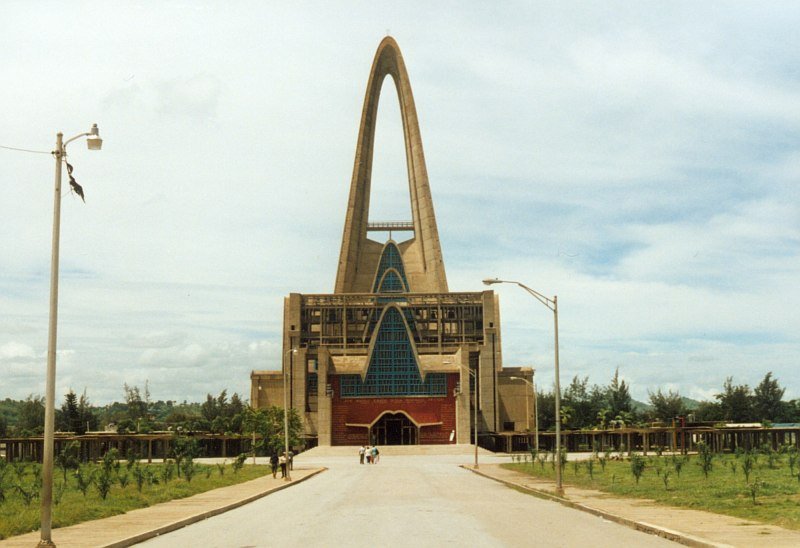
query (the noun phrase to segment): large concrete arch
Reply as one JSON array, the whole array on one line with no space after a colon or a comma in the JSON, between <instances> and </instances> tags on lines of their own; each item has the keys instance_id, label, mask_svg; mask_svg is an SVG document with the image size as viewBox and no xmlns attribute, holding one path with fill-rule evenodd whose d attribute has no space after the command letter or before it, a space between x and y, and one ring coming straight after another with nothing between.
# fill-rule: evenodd
<instances>
[{"instance_id":1,"label":"large concrete arch","mask_svg":"<svg viewBox=\"0 0 800 548\"><path fill-rule=\"evenodd\" d=\"M375 55L368 83L363 107L339 262L334 293L368 293L372 291L373 275L384 244L367 239L372 164L377 111L382 84L387 75L392 77L397 91L404 134L414 237L398 245L402 255L410 292L448 292L446 277L425 162L416 110L409 79L399 47L393 38L387 36L380 44Z\"/></svg>"}]
</instances>

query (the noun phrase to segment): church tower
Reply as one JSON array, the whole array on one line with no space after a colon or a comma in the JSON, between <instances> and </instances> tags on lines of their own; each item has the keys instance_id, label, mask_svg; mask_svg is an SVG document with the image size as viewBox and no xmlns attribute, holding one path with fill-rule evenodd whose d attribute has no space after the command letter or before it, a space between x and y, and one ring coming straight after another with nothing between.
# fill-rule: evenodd
<instances>
[{"instance_id":1,"label":"church tower","mask_svg":"<svg viewBox=\"0 0 800 548\"><path fill-rule=\"evenodd\" d=\"M362 111L334 291L328 294L291 294L284 300L283 371L253 371L251 375L251 400L255 408L286 403L299 412L303 420L305 445L397 445L474 443L475 432L487 436L514 422L509 415L510 404L499 400L503 374L498 300L493 291L449 292L414 101L403 57L393 37L382 39L372 64ZM393 78L399 101L405 145L411 219L396 221L369 221L371 179L378 102L385 77ZM529 377L531 372L517 368L510 374ZM384 241L368 238L371 234L389 235ZM393 240L393 234L410 233L410 237Z\"/></svg>"},{"instance_id":2,"label":"church tower","mask_svg":"<svg viewBox=\"0 0 800 548\"><path fill-rule=\"evenodd\" d=\"M406 291L445 293L448 289L414 99L404 61L396 41L390 37L385 37L379 46L372 65L362 112L334 293L363 293L376 292L375 277L387 253L398 251L407 282ZM370 189L377 113L383 80L391 75L397 91L403 127L412 219L404 222L369 222ZM413 238L392 246L369 239L368 232L396 232L413 231Z\"/></svg>"}]
</instances>

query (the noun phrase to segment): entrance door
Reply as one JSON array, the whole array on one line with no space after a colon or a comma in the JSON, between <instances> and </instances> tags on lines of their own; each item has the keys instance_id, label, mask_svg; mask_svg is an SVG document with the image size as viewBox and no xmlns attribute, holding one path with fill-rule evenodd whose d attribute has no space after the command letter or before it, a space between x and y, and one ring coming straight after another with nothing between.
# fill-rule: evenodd
<instances>
[{"instance_id":1,"label":"entrance door","mask_svg":"<svg viewBox=\"0 0 800 548\"><path fill-rule=\"evenodd\" d=\"M417 442L417 428L404 413L397 413L393 414L385 414L372 428L371 437L377 445L415 445Z\"/></svg>"}]
</instances>

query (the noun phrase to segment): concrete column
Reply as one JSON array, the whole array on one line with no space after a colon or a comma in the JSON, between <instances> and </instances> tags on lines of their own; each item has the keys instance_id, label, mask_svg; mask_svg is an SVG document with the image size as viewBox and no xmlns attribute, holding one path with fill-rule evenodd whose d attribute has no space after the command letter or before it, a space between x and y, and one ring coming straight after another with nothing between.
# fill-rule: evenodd
<instances>
[{"instance_id":1,"label":"concrete column","mask_svg":"<svg viewBox=\"0 0 800 548\"><path fill-rule=\"evenodd\" d=\"M482 420L478 431L498 431L497 422L500 418L495 415L497 391L496 373L495 368L499 358L493 353L499 349L495 328L485 328L485 344L480 347L479 369L480 383L479 413Z\"/></svg>"},{"instance_id":2,"label":"concrete column","mask_svg":"<svg viewBox=\"0 0 800 548\"><path fill-rule=\"evenodd\" d=\"M318 445L323 446L330 446L332 441L331 431L332 411L332 400L326 393L327 384L330 382L328 373L330 360L328 351L326 347L319 347L318 354L318 413L317 417L318 421L317 427Z\"/></svg>"},{"instance_id":3,"label":"concrete column","mask_svg":"<svg viewBox=\"0 0 800 548\"><path fill-rule=\"evenodd\" d=\"M469 404L470 398L470 376L468 372L469 368L469 352L461 352L460 375L460 394L455 398L456 412L456 443L461 444L470 444L471 419L472 415Z\"/></svg>"}]
</instances>

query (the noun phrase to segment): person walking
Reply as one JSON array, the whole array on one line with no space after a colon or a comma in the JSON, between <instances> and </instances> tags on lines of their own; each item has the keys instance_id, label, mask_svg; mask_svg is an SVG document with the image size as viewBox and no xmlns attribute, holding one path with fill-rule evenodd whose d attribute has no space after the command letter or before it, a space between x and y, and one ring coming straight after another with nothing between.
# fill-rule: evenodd
<instances>
[{"instance_id":1,"label":"person walking","mask_svg":"<svg viewBox=\"0 0 800 548\"><path fill-rule=\"evenodd\" d=\"M287 467L287 463L286 452L282 453L279 459L279 462L281 470L281 477L284 478L286 477Z\"/></svg>"},{"instance_id":2,"label":"person walking","mask_svg":"<svg viewBox=\"0 0 800 548\"><path fill-rule=\"evenodd\" d=\"M273 478L276 478L279 461L278 455L274 452L270 458L270 462L272 474Z\"/></svg>"},{"instance_id":3,"label":"person walking","mask_svg":"<svg viewBox=\"0 0 800 548\"><path fill-rule=\"evenodd\" d=\"M359 460L360 464L364 465L365 453L366 449L364 445L362 445L359 450Z\"/></svg>"},{"instance_id":4,"label":"person walking","mask_svg":"<svg viewBox=\"0 0 800 548\"><path fill-rule=\"evenodd\" d=\"M372 457L372 464L377 464L377 463L379 459L379 451L377 447L378 446L373 446L371 451Z\"/></svg>"},{"instance_id":5,"label":"person walking","mask_svg":"<svg viewBox=\"0 0 800 548\"><path fill-rule=\"evenodd\" d=\"M365 451L366 463L369 464L371 463L372 456L371 449L371 448L368 444L365 448Z\"/></svg>"}]
</instances>

